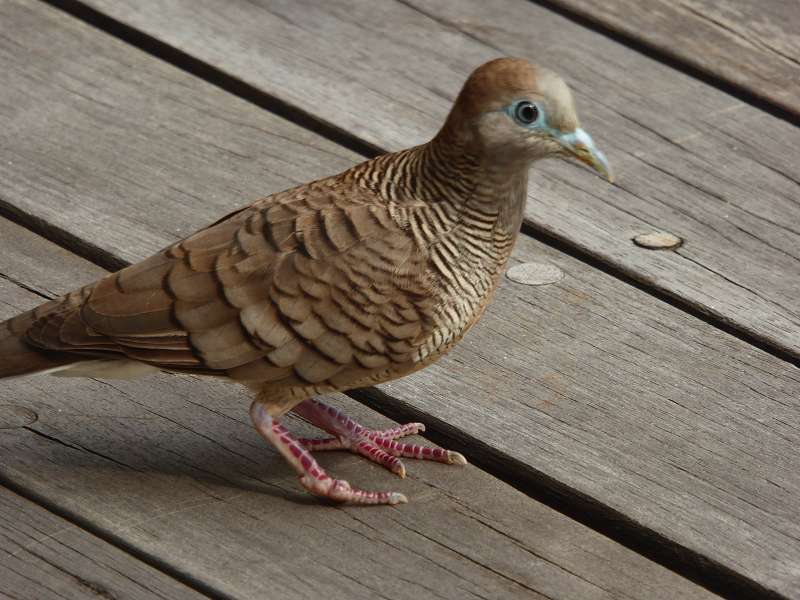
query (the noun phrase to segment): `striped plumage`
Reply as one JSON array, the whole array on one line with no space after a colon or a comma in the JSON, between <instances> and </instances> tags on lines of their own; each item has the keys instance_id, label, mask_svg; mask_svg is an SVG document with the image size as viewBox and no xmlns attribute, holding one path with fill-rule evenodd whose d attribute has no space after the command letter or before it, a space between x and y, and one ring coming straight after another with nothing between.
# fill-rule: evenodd
<instances>
[{"instance_id":1,"label":"striped plumage","mask_svg":"<svg viewBox=\"0 0 800 600\"><path fill-rule=\"evenodd\" d=\"M500 273L509 256L519 229L527 186L527 170L509 173L487 170L479 157L446 136L441 135L425 145L374 159L344 173L345 177L368 189L390 207L395 220L412 240L415 250L420 255L432 304L429 327L417 341L414 362L426 364L450 348L477 319L489 300ZM501 208L506 211L501 219Z\"/></svg>"},{"instance_id":2,"label":"striped plumage","mask_svg":"<svg viewBox=\"0 0 800 600\"><path fill-rule=\"evenodd\" d=\"M215 375L245 384L257 393L251 413L258 430L289 459L310 491L336 499L367 503L400 501L400 495L363 493L327 476L307 454L308 445L292 439L276 418L293 409L334 434L340 442L396 470L396 455L423 456L419 447L392 442L393 436L368 435L347 419L308 399L318 394L379 383L419 369L447 352L479 318L494 290L519 230L526 194L528 167L534 159L568 151L587 163L585 146L572 149L501 110L521 98L535 98L539 112L547 111L547 128L576 135L577 122L568 89L558 77L519 59L499 59L473 72L439 135L425 145L369 160L343 173L264 198L139 263L103 278L94 284L4 323L0 332L0 377L45 370L64 375L128 376L156 369ZM462 462L460 455L437 450L436 460Z\"/></svg>"}]
</instances>

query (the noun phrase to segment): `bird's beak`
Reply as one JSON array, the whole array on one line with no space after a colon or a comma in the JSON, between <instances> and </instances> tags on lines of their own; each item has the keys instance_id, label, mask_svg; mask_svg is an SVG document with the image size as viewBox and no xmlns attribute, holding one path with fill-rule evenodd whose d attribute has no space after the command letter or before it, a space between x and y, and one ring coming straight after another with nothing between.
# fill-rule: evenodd
<instances>
[{"instance_id":1,"label":"bird's beak","mask_svg":"<svg viewBox=\"0 0 800 600\"><path fill-rule=\"evenodd\" d=\"M575 131L561 134L557 138L569 155L571 155L592 168L607 179L609 182L613 182L613 176L611 172L609 164L605 156L595 145L590 135L582 129L578 127Z\"/></svg>"}]
</instances>

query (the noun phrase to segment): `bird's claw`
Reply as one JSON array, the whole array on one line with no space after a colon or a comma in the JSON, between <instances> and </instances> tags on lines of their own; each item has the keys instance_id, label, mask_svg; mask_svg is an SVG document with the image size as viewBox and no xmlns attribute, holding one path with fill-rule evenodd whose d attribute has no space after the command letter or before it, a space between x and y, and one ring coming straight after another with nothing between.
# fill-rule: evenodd
<instances>
[{"instance_id":1,"label":"bird's claw","mask_svg":"<svg viewBox=\"0 0 800 600\"><path fill-rule=\"evenodd\" d=\"M319 480L308 474L299 477L302 486L315 496L325 498L334 502L358 505L394 505L408 502L405 495L395 492L379 492L362 490L358 488L354 488L345 480L335 479L328 477Z\"/></svg>"},{"instance_id":2,"label":"bird's claw","mask_svg":"<svg viewBox=\"0 0 800 600\"><path fill-rule=\"evenodd\" d=\"M409 423L385 430L369 430L359 426L352 428L348 431L330 438L318 439L303 438L299 440L309 451L345 449L361 455L373 462L381 465L402 478L406 476L406 469L400 457L435 461L447 464L466 465L468 461L462 454L444 449L400 442L396 439L426 431L422 423Z\"/></svg>"}]
</instances>

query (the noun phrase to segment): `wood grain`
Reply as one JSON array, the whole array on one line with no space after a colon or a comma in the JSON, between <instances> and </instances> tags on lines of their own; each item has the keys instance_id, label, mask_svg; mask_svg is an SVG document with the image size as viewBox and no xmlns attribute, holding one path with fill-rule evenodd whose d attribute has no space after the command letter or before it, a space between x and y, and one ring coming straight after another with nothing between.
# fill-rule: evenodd
<instances>
[{"instance_id":1,"label":"wood grain","mask_svg":"<svg viewBox=\"0 0 800 600\"><path fill-rule=\"evenodd\" d=\"M290 467L254 432L247 416L248 396L240 387L189 377L161 375L133 382L63 379L36 377L5 382L0 389L0 405L11 404L35 411L39 419L28 428L0 429L0 476L198 581L216 592L237 598L272 597L299 599L318 595L333 599L410 598L562 598L566 600L626 598L659 599L716 597L650 561L534 501L474 467L449 468L441 464L408 462L410 477L402 481L363 459L341 453L320 454L320 459L333 472L363 486L395 488L409 495L413 504L378 510L322 505L301 490ZM0 319L42 301L29 287L49 296L67 292L62 273L87 281L103 271L77 257L39 262L40 257L59 255L57 247L0 218L0 246L3 258L0 281ZM371 427L391 426L391 422L342 395L329 399ZM291 429L312 436L320 433L292 418Z\"/></svg>"},{"instance_id":2,"label":"wood grain","mask_svg":"<svg viewBox=\"0 0 800 600\"><path fill-rule=\"evenodd\" d=\"M4 150L0 164L0 181L4 182L0 203L9 212L30 214L34 219L88 241L102 231L116 242L102 250L129 261L150 253L233 210L269 193L348 168L359 156L129 47L55 10L22 1L11 0L0 4L0 22L14 24L0 39L0 64L8 78L0 93L0 144ZM60 158L49 162L47 154Z\"/></svg>"},{"instance_id":3,"label":"wood grain","mask_svg":"<svg viewBox=\"0 0 800 600\"><path fill-rule=\"evenodd\" d=\"M561 6L639 41L668 55L730 83L740 86L752 95L800 115L800 8L794 0L767 0L756 2L745 0L682 0L678 2L651 0L645 4L631 0L614 0L606 2L594 2L590 0L553 0L553 4Z\"/></svg>"},{"instance_id":4,"label":"wood grain","mask_svg":"<svg viewBox=\"0 0 800 600\"><path fill-rule=\"evenodd\" d=\"M5 488L0 487L0 597L18 600L84 600L88 598L113 599L128 599L199 600L207 597L186 587L164 574L148 566L108 543Z\"/></svg>"},{"instance_id":5,"label":"wood grain","mask_svg":"<svg viewBox=\"0 0 800 600\"><path fill-rule=\"evenodd\" d=\"M529 224L559 239L765 343L800 358L800 320L795 299L800 278L800 205L796 200L800 187L800 130L726 94L525 0L382 1L342 0L328 2L236 0L222 4L217 0L152 1L134 6L120 0L86 0L88 4L381 148L396 149L424 141L438 128L466 75L477 65L500 54L522 55L553 67L573 85L584 124L609 157L618 177L616 186L607 185L587 171L561 162L541 164L532 178ZM653 252L634 245L630 238L653 230L670 232L687 240L676 252Z\"/></svg>"}]
</instances>

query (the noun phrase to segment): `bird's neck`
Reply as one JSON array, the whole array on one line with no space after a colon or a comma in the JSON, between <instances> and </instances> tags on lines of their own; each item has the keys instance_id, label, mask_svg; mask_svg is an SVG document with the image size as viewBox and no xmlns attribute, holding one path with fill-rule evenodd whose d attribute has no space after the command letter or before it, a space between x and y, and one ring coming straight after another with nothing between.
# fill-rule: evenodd
<instances>
[{"instance_id":1,"label":"bird's neck","mask_svg":"<svg viewBox=\"0 0 800 600\"><path fill-rule=\"evenodd\" d=\"M385 201L402 205L423 203L436 206L451 216L473 213L497 230L515 238L521 224L526 196L529 162L494 161L470 138L444 128L435 138L426 144L391 154L382 155L357 167L352 174L359 183L367 187Z\"/></svg>"}]
</instances>

